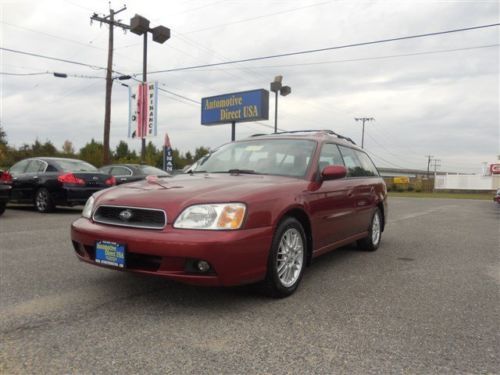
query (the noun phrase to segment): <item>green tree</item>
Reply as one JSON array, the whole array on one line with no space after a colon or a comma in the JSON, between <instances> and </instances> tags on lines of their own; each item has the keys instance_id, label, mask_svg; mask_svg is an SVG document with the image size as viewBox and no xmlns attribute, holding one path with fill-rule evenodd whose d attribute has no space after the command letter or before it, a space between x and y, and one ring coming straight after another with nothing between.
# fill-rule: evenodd
<instances>
[{"instance_id":1,"label":"green tree","mask_svg":"<svg viewBox=\"0 0 500 375\"><path fill-rule=\"evenodd\" d=\"M128 160L130 156L130 151L128 145L125 141L120 141L118 145L116 147L114 155L115 159L122 161Z\"/></svg>"},{"instance_id":2,"label":"green tree","mask_svg":"<svg viewBox=\"0 0 500 375\"><path fill-rule=\"evenodd\" d=\"M144 160L146 164L160 168L162 168L163 160L163 152L162 150L158 150L154 144L150 141L146 146L145 151L145 160Z\"/></svg>"},{"instance_id":3,"label":"green tree","mask_svg":"<svg viewBox=\"0 0 500 375\"><path fill-rule=\"evenodd\" d=\"M87 143L84 147L80 149L79 158L92 164L97 167L101 167L103 163L102 164L103 158L103 147L102 143L96 142L93 138L90 143Z\"/></svg>"},{"instance_id":4,"label":"green tree","mask_svg":"<svg viewBox=\"0 0 500 375\"><path fill-rule=\"evenodd\" d=\"M207 148L202 146L195 149L194 160L195 161L199 160L201 158L209 153L211 151Z\"/></svg>"}]
</instances>

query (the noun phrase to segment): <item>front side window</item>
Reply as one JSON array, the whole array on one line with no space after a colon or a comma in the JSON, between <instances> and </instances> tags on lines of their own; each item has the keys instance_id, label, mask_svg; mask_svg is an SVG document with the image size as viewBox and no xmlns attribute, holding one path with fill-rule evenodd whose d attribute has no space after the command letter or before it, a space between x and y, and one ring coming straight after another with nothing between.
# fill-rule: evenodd
<instances>
[{"instance_id":1,"label":"front side window","mask_svg":"<svg viewBox=\"0 0 500 375\"><path fill-rule=\"evenodd\" d=\"M319 167L320 173L327 165L344 165L343 159L341 154L336 144L324 144L321 151L319 161Z\"/></svg>"},{"instance_id":2,"label":"front side window","mask_svg":"<svg viewBox=\"0 0 500 375\"><path fill-rule=\"evenodd\" d=\"M368 166L368 170L363 163L362 158L363 153L351 148L343 146L339 146L345 165L347 169L347 177L358 177L377 176L378 174L375 168L375 172Z\"/></svg>"},{"instance_id":3,"label":"front side window","mask_svg":"<svg viewBox=\"0 0 500 375\"><path fill-rule=\"evenodd\" d=\"M361 162L364 169L371 173L368 175L375 176L379 176L379 173L376 167L368 155L363 152L357 151L358 155L358 158Z\"/></svg>"},{"instance_id":4,"label":"front side window","mask_svg":"<svg viewBox=\"0 0 500 375\"><path fill-rule=\"evenodd\" d=\"M255 140L226 144L212 153L205 159L200 161L194 172L200 172L221 173L236 170L244 171L248 173L266 174L297 177L304 177L311 162L312 156L316 146L316 142L311 140L281 139L259 139Z\"/></svg>"}]
</instances>

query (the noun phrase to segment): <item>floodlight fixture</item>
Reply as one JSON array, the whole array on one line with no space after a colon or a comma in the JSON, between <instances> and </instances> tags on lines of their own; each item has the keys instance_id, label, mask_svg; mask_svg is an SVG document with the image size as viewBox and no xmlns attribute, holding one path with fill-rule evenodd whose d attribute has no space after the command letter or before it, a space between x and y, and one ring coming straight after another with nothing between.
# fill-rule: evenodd
<instances>
[{"instance_id":1,"label":"floodlight fixture","mask_svg":"<svg viewBox=\"0 0 500 375\"><path fill-rule=\"evenodd\" d=\"M170 29L164 26L160 25L153 28L151 30L153 41L162 44L170 38Z\"/></svg>"},{"instance_id":2,"label":"floodlight fixture","mask_svg":"<svg viewBox=\"0 0 500 375\"><path fill-rule=\"evenodd\" d=\"M130 20L130 31L138 35L142 35L150 30L149 27L150 21L144 17L141 16L137 14Z\"/></svg>"}]
</instances>

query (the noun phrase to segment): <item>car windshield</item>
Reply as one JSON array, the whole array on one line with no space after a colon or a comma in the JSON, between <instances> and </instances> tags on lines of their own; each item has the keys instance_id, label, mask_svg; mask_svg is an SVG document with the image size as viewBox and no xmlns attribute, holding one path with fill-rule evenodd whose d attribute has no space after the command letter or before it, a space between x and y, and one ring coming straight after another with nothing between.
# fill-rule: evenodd
<instances>
[{"instance_id":1,"label":"car windshield","mask_svg":"<svg viewBox=\"0 0 500 375\"><path fill-rule=\"evenodd\" d=\"M153 167L144 165L140 165L139 168L143 174L148 175L167 175L167 172L164 171L158 168Z\"/></svg>"},{"instance_id":2,"label":"car windshield","mask_svg":"<svg viewBox=\"0 0 500 375\"><path fill-rule=\"evenodd\" d=\"M57 165L64 171L73 172L98 172L97 168L90 164L83 161L70 159L58 159L60 160L56 160Z\"/></svg>"},{"instance_id":3,"label":"car windshield","mask_svg":"<svg viewBox=\"0 0 500 375\"><path fill-rule=\"evenodd\" d=\"M206 172L215 173L230 172L247 173L266 174L299 177L304 177L311 161L313 152L317 142L310 140L282 139L261 139L227 144L212 153L205 159L201 159L193 172Z\"/></svg>"}]
</instances>

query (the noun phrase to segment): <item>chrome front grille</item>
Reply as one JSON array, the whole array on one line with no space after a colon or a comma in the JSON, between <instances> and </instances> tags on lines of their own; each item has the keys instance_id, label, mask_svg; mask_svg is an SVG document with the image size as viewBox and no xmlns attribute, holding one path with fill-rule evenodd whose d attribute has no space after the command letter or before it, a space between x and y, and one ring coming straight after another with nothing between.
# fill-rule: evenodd
<instances>
[{"instance_id":1,"label":"chrome front grille","mask_svg":"<svg viewBox=\"0 0 500 375\"><path fill-rule=\"evenodd\" d=\"M93 218L95 222L111 225L148 229L162 229L166 226L167 218L165 211L158 209L144 208L121 206L114 206L104 205L98 207L94 213Z\"/></svg>"}]
</instances>

